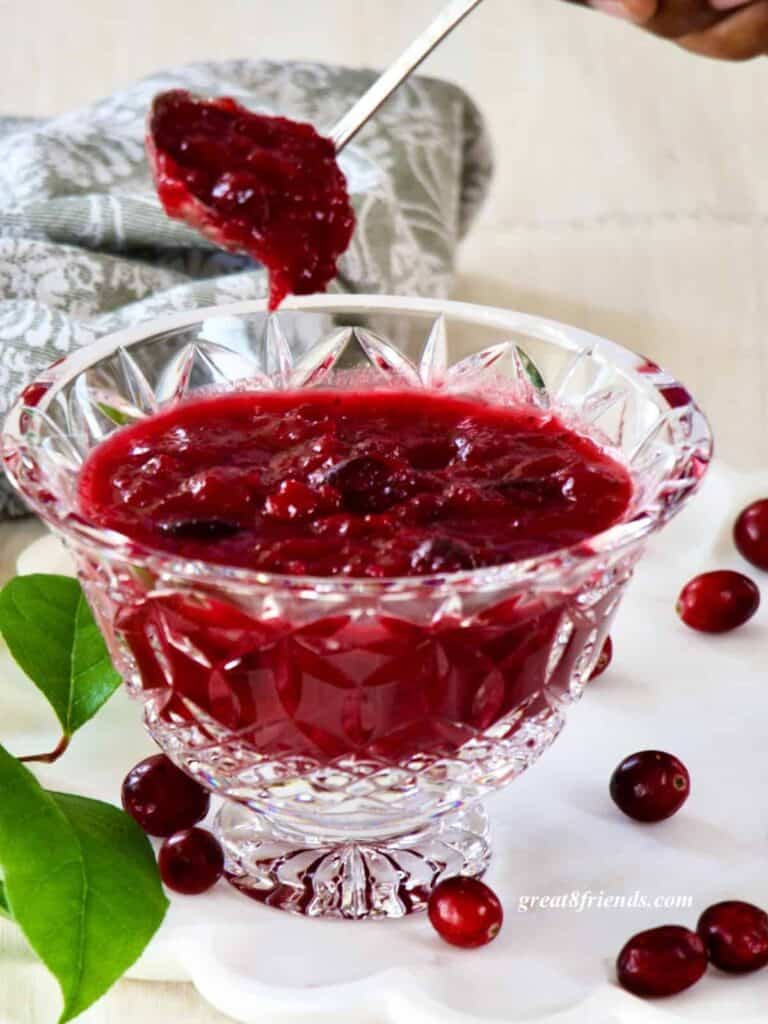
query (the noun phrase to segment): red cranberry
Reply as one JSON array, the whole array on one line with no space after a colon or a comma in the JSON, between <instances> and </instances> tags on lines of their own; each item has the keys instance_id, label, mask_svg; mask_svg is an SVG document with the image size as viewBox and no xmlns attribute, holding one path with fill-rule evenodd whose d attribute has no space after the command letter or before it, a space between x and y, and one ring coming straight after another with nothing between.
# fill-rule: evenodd
<instances>
[{"instance_id":1,"label":"red cranberry","mask_svg":"<svg viewBox=\"0 0 768 1024\"><path fill-rule=\"evenodd\" d=\"M734 540L739 551L743 557L758 568L768 571L768 498L755 502L742 511L736 522L734 529Z\"/></svg>"},{"instance_id":2,"label":"red cranberry","mask_svg":"<svg viewBox=\"0 0 768 1024\"><path fill-rule=\"evenodd\" d=\"M224 856L220 844L210 832L199 828L191 828L177 833L164 840L159 852L158 863L162 880L166 886L176 892L188 895L196 895L207 891L221 878L224 868Z\"/></svg>"},{"instance_id":3,"label":"red cranberry","mask_svg":"<svg viewBox=\"0 0 768 1024\"><path fill-rule=\"evenodd\" d=\"M728 973L746 973L760 969L768 964L768 915L761 909L749 903L738 901L726 901L711 906L701 915L697 927L697 931L707 947L710 960L715 966Z\"/></svg>"},{"instance_id":4,"label":"red cranberry","mask_svg":"<svg viewBox=\"0 0 768 1024\"><path fill-rule=\"evenodd\" d=\"M689 582L681 592L677 606L678 614L687 625L696 630L709 633L722 633L738 628L754 616L760 606L760 594L756 585L748 577L733 571L721 570L700 575Z\"/></svg>"},{"instance_id":5,"label":"red cranberry","mask_svg":"<svg viewBox=\"0 0 768 1024\"><path fill-rule=\"evenodd\" d=\"M675 995L692 986L702 977L707 968L707 953L704 943L698 934L680 926L662 926L636 935L624 946L617 959L617 974L620 985L633 994L644 997L661 997Z\"/></svg>"},{"instance_id":6,"label":"red cranberry","mask_svg":"<svg viewBox=\"0 0 768 1024\"><path fill-rule=\"evenodd\" d=\"M612 662L613 654L613 649L612 638L609 636L605 641L594 669L590 677L590 681L597 679L605 673Z\"/></svg>"},{"instance_id":7,"label":"red cranberry","mask_svg":"<svg viewBox=\"0 0 768 1024\"><path fill-rule=\"evenodd\" d=\"M658 751L644 751L632 755L623 760L613 773L610 783L610 794L617 806L629 817L642 822L656 822L672 817L682 806L690 794L690 776L684 765L672 755Z\"/></svg>"},{"instance_id":8,"label":"red cranberry","mask_svg":"<svg viewBox=\"0 0 768 1024\"><path fill-rule=\"evenodd\" d=\"M159 754L150 757L136 765L125 778L122 788L122 803L124 808L148 834L160 837L169 836L178 831L192 826L205 817L209 808L210 798L208 792L178 768L165 755Z\"/></svg>"},{"instance_id":9,"label":"red cranberry","mask_svg":"<svg viewBox=\"0 0 768 1024\"><path fill-rule=\"evenodd\" d=\"M439 883L432 892L428 906L428 913L431 924L446 942L462 948L475 948L488 944L498 935L503 923L503 911L500 901L492 890L478 879L457 876Z\"/></svg>"}]
</instances>

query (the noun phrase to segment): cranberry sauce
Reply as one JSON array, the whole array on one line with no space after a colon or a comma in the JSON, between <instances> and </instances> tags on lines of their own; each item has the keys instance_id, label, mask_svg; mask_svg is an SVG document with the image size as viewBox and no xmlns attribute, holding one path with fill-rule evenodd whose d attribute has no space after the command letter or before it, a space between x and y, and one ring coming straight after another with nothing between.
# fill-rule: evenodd
<instances>
[{"instance_id":1,"label":"cranberry sauce","mask_svg":"<svg viewBox=\"0 0 768 1024\"><path fill-rule=\"evenodd\" d=\"M157 95L152 106L147 144L159 196L168 215L186 222L226 249L247 252L267 268L270 275L270 308L277 308L288 293L305 294L324 290L337 273L337 260L350 244L355 222L343 173L337 165L333 142L319 135L311 125L252 113L230 98L203 100L179 89Z\"/></svg>"},{"instance_id":2,"label":"cranberry sauce","mask_svg":"<svg viewBox=\"0 0 768 1024\"><path fill-rule=\"evenodd\" d=\"M591 536L615 523L626 510L632 488L627 471L586 439L565 428L557 419L526 410L488 405L464 398L413 392L369 392L318 391L297 393L230 393L192 401L117 433L92 454L82 473L80 492L83 511L92 520L156 547L182 556L278 573L324 576L389 577L460 571L543 554Z\"/></svg>"},{"instance_id":3,"label":"cranberry sauce","mask_svg":"<svg viewBox=\"0 0 768 1024\"><path fill-rule=\"evenodd\" d=\"M228 393L191 401L116 433L92 453L81 474L81 509L90 519L166 551L225 564L290 573L377 578L461 570L547 552L600 531L625 514L631 493L630 475L591 442L535 411L486 405L466 398L417 392ZM221 728L238 734L238 743L266 757L305 756L323 762L350 755L401 763L415 755L450 756L492 725L498 738L511 736L533 717L543 733L557 697L568 692L575 671L584 682L606 636L625 576L600 573L600 584L556 582L527 596L499 591L455 608L425 585L422 603L382 600L362 616L349 599L340 604L275 590L278 600L268 614L262 613L263 587L230 603L224 583L219 593L150 591L134 576L119 594L112 585L103 627L114 631L130 651L145 690L152 691L157 727L175 729L191 723L213 739Z\"/></svg>"}]
</instances>

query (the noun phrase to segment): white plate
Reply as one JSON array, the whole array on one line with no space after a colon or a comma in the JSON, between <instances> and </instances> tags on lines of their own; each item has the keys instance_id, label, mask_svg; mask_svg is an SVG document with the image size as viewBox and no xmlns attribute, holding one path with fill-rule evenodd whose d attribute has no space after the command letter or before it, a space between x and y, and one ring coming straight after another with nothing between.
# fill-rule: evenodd
<instances>
[{"instance_id":1,"label":"white plate","mask_svg":"<svg viewBox=\"0 0 768 1024\"><path fill-rule=\"evenodd\" d=\"M496 1021L583 1024L765 1021L768 972L734 980L712 971L697 987L674 999L646 1004L622 992L613 981L613 961L623 943L632 933L664 922L692 925L709 902L738 897L768 906L768 806L762 790L768 771L765 735L768 722L765 652L768 641L768 603L748 626L729 636L705 637L689 631L677 621L673 608L680 586L693 574L714 567L745 568L730 543L730 523L740 506L768 493L768 475L738 476L718 466L693 506L653 545L631 588L614 631L616 654L613 669L589 689L559 741L540 764L489 803L494 827L495 859L488 879L505 903L506 923L499 940L479 952L460 952L441 943L423 917L377 924L306 921L254 904L222 884L203 898L174 897L167 921L131 976L164 979L189 978L213 1006L241 1022L360 1024L376 1021L440 1024ZM139 710L119 692L100 716L80 733L63 762L40 774L47 783L116 802L126 769L153 749L141 729ZM612 768L628 753L650 747L666 749L682 758L692 773L692 796L682 812L664 824L643 827L621 816L607 797ZM14 753L46 748L56 737L46 705L3 654L2 740ZM646 898L691 897L690 909L519 909L521 897L555 897L576 892L629 897L636 891ZM19 571L65 571L66 561L54 539L45 538L23 553Z\"/></svg>"}]
</instances>

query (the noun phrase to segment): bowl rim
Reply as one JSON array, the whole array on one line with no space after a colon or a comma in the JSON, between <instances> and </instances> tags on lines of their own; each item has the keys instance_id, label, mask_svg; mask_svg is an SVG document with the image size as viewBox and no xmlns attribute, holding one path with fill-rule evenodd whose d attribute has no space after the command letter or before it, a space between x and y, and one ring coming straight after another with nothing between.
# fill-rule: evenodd
<instances>
[{"instance_id":1,"label":"bowl rim","mask_svg":"<svg viewBox=\"0 0 768 1024\"><path fill-rule=\"evenodd\" d=\"M663 390L686 387L656 364L632 350L586 330L538 315L461 301L372 294L350 295L333 293L309 296L289 296L277 312L270 314L266 299L248 300L162 315L102 336L78 348L39 373L25 389L45 384L46 392L34 407L25 404L23 391L8 411L0 435L5 472L16 490L39 517L65 540L86 548L97 556L125 562L164 576L226 589L283 588L306 590L326 595L351 593L363 596L441 589L480 591L523 584L579 567L590 570L592 563L608 555L617 555L641 542L675 516L700 487L713 453L713 435L708 419L693 397L685 407L700 418L700 439L696 453L702 471L676 502L664 503L653 512L651 507L582 541L545 554L494 566L433 575L377 578L296 576L235 567L199 559L185 559L134 540L121 533L92 525L77 516L56 514L25 487L7 462L25 436L24 416L37 418L60 389L98 360L157 335L166 335L209 319L266 314L279 317L284 313L346 312L397 313L447 318L522 334L567 348L576 354L585 350L597 351L624 372L642 379L646 387L661 395L671 412L674 408L648 374L642 377L637 368L643 361L663 375Z\"/></svg>"}]
</instances>

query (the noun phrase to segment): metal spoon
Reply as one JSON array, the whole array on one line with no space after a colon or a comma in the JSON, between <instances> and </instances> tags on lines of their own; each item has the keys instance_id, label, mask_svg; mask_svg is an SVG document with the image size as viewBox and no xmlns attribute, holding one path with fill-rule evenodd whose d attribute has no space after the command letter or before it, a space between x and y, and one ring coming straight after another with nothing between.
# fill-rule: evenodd
<instances>
[{"instance_id":1,"label":"metal spoon","mask_svg":"<svg viewBox=\"0 0 768 1024\"><path fill-rule=\"evenodd\" d=\"M421 64L446 37L480 4L483 0L453 0L435 20L377 80L338 123L329 135L339 153L350 142L393 93Z\"/></svg>"}]
</instances>

